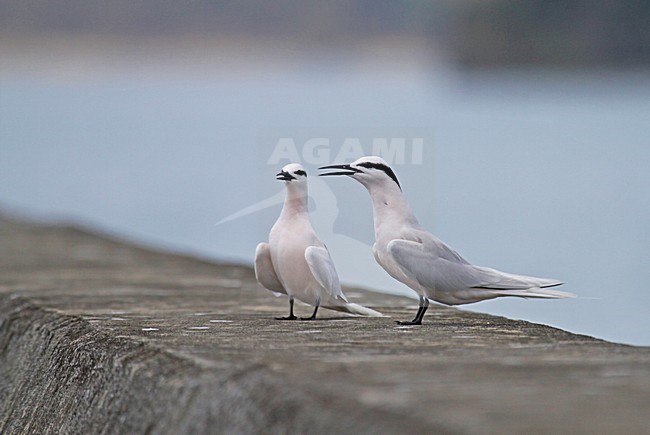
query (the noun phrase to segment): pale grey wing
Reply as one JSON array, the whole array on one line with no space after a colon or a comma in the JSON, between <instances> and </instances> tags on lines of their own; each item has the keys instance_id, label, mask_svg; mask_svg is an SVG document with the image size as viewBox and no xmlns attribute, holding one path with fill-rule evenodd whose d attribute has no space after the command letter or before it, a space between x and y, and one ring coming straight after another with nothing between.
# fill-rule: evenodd
<instances>
[{"instance_id":1,"label":"pale grey wing","mask_svg":"<svg viewBox=\"0 0 650 435\"><path fill-rule=\"evenodd\" d=\"M255 258L255 274L258 281L263 287L277 294L287 294L286 290L278 278L273 265L270 253L270 246L266 243L261 243L257 246Z\"/></svg>"},{"instance_id":2,"label":"pale grey wing","mask_svg":"<svg viewBox=\"0 0 650 435\"><path fill-rule=\"evenodd\" d=\"M405 274L427 288L434 289L441 292L459 290L469 288L500 289L506 290L526 289L539 286L538 281L553 281L506 274L493 269L477 267L467 263L452 261L439 256L437 252L432 252L429 247L416 242L401 240L393 240L388 245L389 252ZM559 285L558 281L551 285Z\"/></svg>"},{"instance_id":3,"label":"pale grey wing","mask_svg":"<svg viewBox=\"0 0 650 435\"><path fill-rule=\"evenodd\" d=\"M410 230L404 234L403 240L404 239L421 243L425 245L436 256L453 262L453 261L466 264L470 264L456 251L447 245L441 240L422 228L416 228Z\"/></svg>"},{"instance_id":4,"label":"pale grey wing","mask_svg":"<svg viewBox=\"0 0 650 435\"><path fill-rule=\"evenodd\" d=\"M339 298L347 302L347 300L342 292L339 278L332 260L327 249L323 247L310 246L305 251L305 258L313 276L320 285L334 298Z\"/></svg>"},{"instance_id":5,"label":"pale grey wing","mask_svg":"<svg viewBox=\"0 0 650 435\"><path fill-rule=\"evenodd\" d=\"M520 275L512 274L485 267L472 266L487 275L498 277L498 280L495 284L483 286L483 288L498 289L516 289L522 287L516 287L516 283L525 283L529 287L534 287L545 288L558 286L563 284L563 282L555 279L542 278Z\"/></svg>"}]
</instances>

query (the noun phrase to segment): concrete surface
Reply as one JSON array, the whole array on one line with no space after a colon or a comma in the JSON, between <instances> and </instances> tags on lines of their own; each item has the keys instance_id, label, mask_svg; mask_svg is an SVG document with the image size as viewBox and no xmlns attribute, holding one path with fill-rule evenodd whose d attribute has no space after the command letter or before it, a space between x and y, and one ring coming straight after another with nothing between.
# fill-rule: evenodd
<instances>
[{"instance_id":1,"label":"concrete surface","mask_svg":"<svg viewBox=\"0 0 650 435\"><path fill-rule=\"evenodd\" d=\"M392 321L414 316L413 301L348 288L348 298L384 312L393 318L353 318L321 310L322 319L314 322L277 322L272 317L287 314L287 301L257 287L251 268L214 264L190 258L148 251L69 227L49 227L0 219L0 433L427 433L650 433L650 349L614 344L541 325L433 305L421 327L401 327ZM298 314L310 314L310 307L298 306Z\"/></svg>"}]
</instances>

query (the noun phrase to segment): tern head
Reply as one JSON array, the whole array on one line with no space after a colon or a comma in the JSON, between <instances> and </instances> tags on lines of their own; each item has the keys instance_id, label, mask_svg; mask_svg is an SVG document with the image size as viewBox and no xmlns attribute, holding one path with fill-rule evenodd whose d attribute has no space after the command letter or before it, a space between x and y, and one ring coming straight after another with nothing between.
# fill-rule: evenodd
<instances>
[{"instance_id":1,"label":"tern head","mask_svg":"<svg viewBox=\"0 0 650 435\"><path fill-rule=\"evenodd\" d=\"M307 182L307 173L304 168L304 167L299 164L295 163L291 163L283 167L281 171L276 175L276 180L284 181L288 184L302 184Z\"/></svg>"},{"instance_id":2,"label":"tern head","mask_svg":"<svg viewBox=\"0 0 650 435\"><path fill-rule=\"evenodd\" d=\"M358 181L369 189L375 186L380 187L395 186L401 190L401 186L395 173L383 158L375 156L365 156L350 164L341 164L329 165L318 168L321 169L336 169L337 171L320 174L320 176L348 176Z\"/></svg>"}]
</instances>

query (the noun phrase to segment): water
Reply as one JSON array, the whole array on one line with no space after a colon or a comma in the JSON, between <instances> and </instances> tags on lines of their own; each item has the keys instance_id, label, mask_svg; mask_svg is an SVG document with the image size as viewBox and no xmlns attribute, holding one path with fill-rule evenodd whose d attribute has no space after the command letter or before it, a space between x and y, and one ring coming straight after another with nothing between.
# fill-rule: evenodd
<instances>
[{"instance_id":1,"label":"water","mask_svg":"<svg viewBox=\"0 0 650 435\"><path fill-rule=\"evenodd\" d=\"M215 227L222 218L282 192L273 176L284 162L267 164L280 137L292 137L299 146L310 138L330 138L329 159L334 160L347 137L357 137L365 153L371 152L372 138L399 136L424 139L422 164L408 162L395 168L420 222L474 263L516 273L559 278L567 283L562 289L579 294L580 299L555 301L491 300L463 308L534 321L619 342L650 345L650 194L650 79L644 74L493 73L462 74L432 71L404 78L394 73L368 75L362 72L307 67L289 72L276 71L265 77L222 73L209 77L134 72L72 81L4 73L0 90L0 207L51 218L77 221L158 247L251 264L256 244L265 239L281 207L278 203ZM345 282L412 295L377 268L371 257L372 213L365 189L349 180L310 178L315 226L330 249Z\"/></svg>"}]
</instances>

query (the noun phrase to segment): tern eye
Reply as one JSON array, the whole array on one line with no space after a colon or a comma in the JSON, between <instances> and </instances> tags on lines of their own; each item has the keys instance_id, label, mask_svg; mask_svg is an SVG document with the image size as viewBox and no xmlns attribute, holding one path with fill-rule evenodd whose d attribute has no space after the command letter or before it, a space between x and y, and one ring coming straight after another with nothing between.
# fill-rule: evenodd
<instances>
[{"instance_id":1,"label":"tern eye","mask_svg":"<svg viewBox=\"0 0 650 435\"><path fill-rule=\"evenodd\" d=\"M357 165L358 166L370 169L373 169L382 171L394 181L398 186L401 191L401 187L396 175L393 170L389 167L381 163L366 162L362 162Z\"/></svg>"},{"instance_id":2,"label":"tern eye","mask_svg":"<svg viewBox=\"0 0 650 435\"><path fill-rule=\"evenodd\" d=\"M382 170L382 171L386 172L391 169L387 166L381 163L365 162L360 163L356 166L359 166L370 169Z\"/></svg>"},{"instance_id":3,"label":"tern eye","mask_svg":"<svg viewBox=\"0 0 650 435\"><path fill-rule=\"evenodd\" d=\"M293 173L296 175L307 177L307 173L303 170L298 170Z\"/></svg>"}]
</instances>

